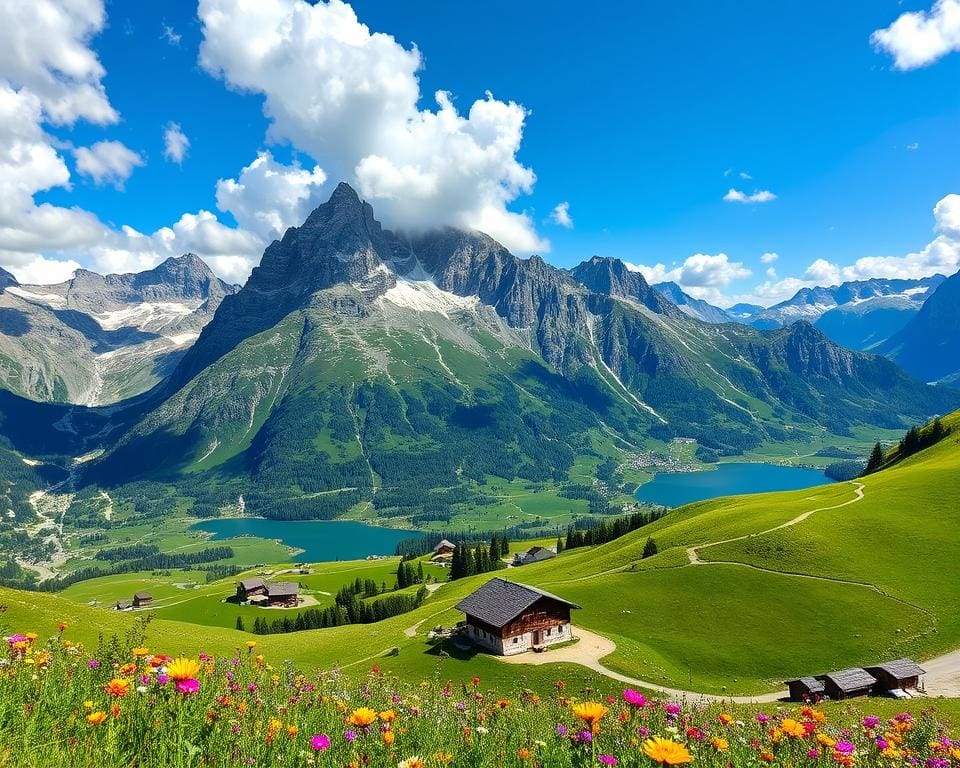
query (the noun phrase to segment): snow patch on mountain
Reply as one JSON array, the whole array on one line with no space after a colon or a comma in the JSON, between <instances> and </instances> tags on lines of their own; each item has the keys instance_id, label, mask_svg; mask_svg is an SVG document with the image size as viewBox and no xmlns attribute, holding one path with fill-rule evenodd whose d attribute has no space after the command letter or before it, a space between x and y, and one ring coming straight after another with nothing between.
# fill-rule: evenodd
<instances>
[{"instance_id":1,"label":"snow patch on mountain","mask_svg":"<svg viewBox=\"0 0 960 768\"><path fill-rule=\"evenodd\" d=\"M475 309L479 304L479 299L475 297L461 297L441 289L430 279L413 279L398 276L396 285L388 290L381 298L383 301L419 312L435 312L445 316L450 312Z\"/></svg>"}]
</instances>

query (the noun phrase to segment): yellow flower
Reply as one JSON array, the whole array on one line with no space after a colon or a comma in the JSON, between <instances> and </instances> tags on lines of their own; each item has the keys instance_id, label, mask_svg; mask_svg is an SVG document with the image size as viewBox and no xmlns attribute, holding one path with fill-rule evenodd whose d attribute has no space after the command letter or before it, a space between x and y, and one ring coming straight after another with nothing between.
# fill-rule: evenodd
<instances>
[{"instance_id":1,"label":"yellow flower","mask_svg":"<svg viewBox=\"0 0 960 768\"><path fill-rule=\"evenodd\" d=\"M150 653L149 649L143 646L139 646L131 649L131 655L135 658L143 658L147 657Z\"/></svg>"},{"instance_id":2,"label":"yellow flower","mask_svg":"<svg viewBox=\"0 0 960 768\"><path fill-rule=\"evenodd\" d=\"M105 692L114 697L121 698L129 693L131 686L130 680L121 678L114 678L106 684L104 688Z\"/></svg>"},{"instance_id":3,"label":"yellow flower","mask_svg":"<svg viewBox=\"0 0 960 768\"><path fill-rule=\"evenodd\" d=\"M724 725L729 725L733 723L733 718L730 714L726 713L721 713L718 718L719 722Z\"/></svg>"},{"instance_id":4,"label":"yellow flower","mask_svg":"<svg viewBox=\"0 0 960 768\"><path fill-rule=\"evenodd\" d=\"M391 710L386 710L379 713L379 718L384 722L389 723L393 722L396 718L396 714L394 710L390 709Z\"/></svg>"},{"instance_id":5,"label":"yellow flower","mask_svg":"<svg viewBox=\"0 0 960 768\"><path fill-rule=\"evenodd\" d=\"M590 726L592 731L597 732L599 729L599 722L609 711L607 707L597 702L584 702L572 704L572 710L575 715Z\"/></svg>"},{"instance_id":6,"label":"yellow flower","mask_svg":"<svg viewBox=\"0 0 960 768\"><path fill-rule=\"evenodd\" d=\"M787 735L794 738L802 738L806 736L807 731L803 724L795 720L787 718L782 721L781 726L782 731Z\"/></svg>"},{"instance_id":7,"label":"yellow flower","mask_svg":"<svg viewBox=\"0 0 960 768\"><path fill-rule=\"evenodd\" d=\"M361 727L365 727L371 725L377 718L377 713L372 709L364 707L356 709L347 717L347 722L351 725Z\"/></svg>"},{"instance_id":8,"label":"yellow flower","mask_svg":"<svg viewBox=\"0 0 960 768\"><path fill-rule=\"evenodd\" d=\"M711 744L717 752L726 752L729 748L729 743L727 739L720 737L715 737L711 740Z\"/></svg>"},{"instance_id":9,"label":"yellow flower","mask_svg":"<svg viewBox=\"0 0 960 768\"><path fill-rule=\"evenodd\" d=\"M395 739L395 735L393 731L385 731L382 735L382 740L386 746L390 746L394 743Z\"/></svg>"},{"instance_id":10,"label":"yellow flower","mask_svg":"<svg viewBox=\"0 0 960 768\"><path fill-rule=\"evenodd\" d=\"M453 758L452 754L448 752L438 752L433 755L433 759L440 765L448 765L452 762Z\"/></svg>"},{"instance_id":11,"label":"yellow flower","mask_svg":"<svg viewBox=\"0 0 960 768\"><path fill-rule=\"evenodd\" d=\"M960 747L955 747L950 749L950 754L953 759L959 763L960 763Z\"/></svg>"},{"instance_id":12,"label":"yellow flower","mask_svg":"<svg viewBox=\"0 0 960 768\"><path fill-rule=\"evenodd\" d=\"M83 707L86 709L92 709L95 703L91 700L87 700L83 702Z\"/></svg>"},{"instance_id":13,"label":"yellow flower","mask_svg":"<svg viewBox=\"0 0 960 768\"><path fill-rule=\"evenodd\" d=\"M28 632L24 634L26 635L25 636L28 641L32 643L38 639L38 637L37 633L33 632Z\"/></svg>"},{"instance_id":14,"label":"yellow flower","mask_svg":"<svg viewBox=\"0 0 960 768\"><path fill-rule=\"evenodd\" d=\"M826 734L822 733L817 734L817 739L818 743L828 748L832 748L836 745L836 741Z\"/></svg>"},{"instance_id":15,"label":"yellow flower","mask_svg":"<svg viewBox=\"0 0 960 768\"><path fill-rule=\"evenodd\" d=\"M420 758L416 756L412 756L396 764L398 768L424 768L424 761Z\"/></svg>"},{"instance_id":16,"label":"yellow flower","mask_svg":"<svg viewBox=\"0 0 960 768\"><path fill-rule=\"evenodd\" d=\"M247 642L246 640L246 645L247 649L251 650L256 647L257 643L257 642L252 640L248 640Z\"/></svg>"},{"instance_id":17,"label":"yellow flower","mask_svg":"<svg viewBox=\"0 0 960 768\"><path fill-rule=\"evenodd\" d=\"M643 751L649 758L662 765L680 765L692 762L694 758L683 744L656 736L643 742Z\"/></svg>"},{"instance_id":18,"label":"yellow flower","mask_svg":"<svg viewBox=\"0 0 960 768\"><path fill-rule=\"evenodd\" d=\"M167 668L167 674L170 679L177 681L181 681L196 678L200 671L200 665L196 660L180 657L168 663Z\"/></svg>"},{"instance_id":19,"label":"yellow flower","mask_svg":"<svg viewBox=\"0 0 960 768\"><path fill-rule=\"evenodd\" d=\"M288 736L292 739L298 735L299 729L297 725L287 725L287 732Z\"/></svg>"},{"instance_id":20,"label":"yellow flower","mask_svg":"<svg viewBox=\"0 0 960 768\"><path fill-rule=\"evenodd\" d=\"M94 725L98 725L102 723L106 720L107 716L106 712L102 711L97 711L91 713L86 716L86 720L89 724Z\"/></svg>"}]
</instances>

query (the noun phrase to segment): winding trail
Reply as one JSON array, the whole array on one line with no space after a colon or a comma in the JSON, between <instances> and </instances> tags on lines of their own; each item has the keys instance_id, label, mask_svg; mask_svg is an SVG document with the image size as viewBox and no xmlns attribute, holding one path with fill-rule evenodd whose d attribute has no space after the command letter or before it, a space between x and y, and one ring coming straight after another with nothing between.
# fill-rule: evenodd
<instances>
[{"instance_id":1,"label":"winding trail","mask_svg":"<svg viewBox=\"0 0 960 768\"><path fill-rule=\"evenodd\" d=\"M814 514L820 512L837 509L851 505L860 501L864 498L864 485L859 482L852 482L855 489L855 496L851 499L835 505L809 510L786 522L765 530L727 539L698 545L687 548L686 553L691 565L701 565L705 564L699 557L699 550L756 537L794 526L804 521Z\"/></svg>"},{"instance_id":2,"label":"winding trail","mask_svg":"<svg viewBox=\"0 0 960 768\"><path fill-rule=\"evenodd\" d=\"M613 679L680 699L708 702L725 701L735 703L771 703L786 698L786 690L752 696L723 696L673 688L621 674L606 667L601 661L617 649L613 640L579 626L576 631L580 641L574 645L540 654L525 654L513 657L497 657L506 663L535 665L563 662L578 664ZM704 561L699 558L700 551L723 544L746 540L795 526L817 513L841 508L860 502L864 497L864 484L853 481L854 497L838 504L808 510L786 522L765 530L685 548L689 566L730 566L743 567L784 576L836 582L870 589L887 598L920 611L930 617L934 627L938 618L927 609L891 594L870 583L853 581L832 577L778 570L736 561ZM922 662L926 671L925 686L928 696L960 696L960 649ZM549 583L550 585L574 582L629 570L629 566L622 566L585 577Z\"/></svg>"}]
</instances>

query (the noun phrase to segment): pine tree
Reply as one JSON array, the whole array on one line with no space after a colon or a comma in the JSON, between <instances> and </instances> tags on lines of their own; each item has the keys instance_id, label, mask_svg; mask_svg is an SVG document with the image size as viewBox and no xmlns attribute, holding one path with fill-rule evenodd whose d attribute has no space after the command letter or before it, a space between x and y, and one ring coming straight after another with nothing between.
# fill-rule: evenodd
<instances>
[{"instance_id":1,"label":"pine tree","mask_svg":"<svg viewBox=\"0 0 960 768\"><path fill-rule=\"evenodd\" d=\"M423 561L419 561L417 569L417 576L416 583L423 584L425 580L423 565Z\"/></svg>"},{"instance_id":2,"label":"pine tree","mask_svg":"<svg viewBox=\"0 0 960 768\"><path fill-rule=\"evenodd\" d=\"M642 558L647 558L657 554L658 552L658 548L655 541L652 537L648 537L643 550Z\"/></svg>"},{"instance_id":3,"label":"pine tree","mask_svg":"<svg viewBox=\"0 0 960 768\"><path fill-rule=\"evenodd\" d=\"M878 470L882 465L884 461L884 452L879 442L875 444L875 445L868 460L866 468L863 474L869 474Z\"/></svg>"},{"instance_id":4,"label":"pine tree","mask_svg":"<svg viewBox=\"0 0 960 768\"><path fill-rule=\"evenodd\" d=\"M557 554L564 552L565 544L562 536L558 536L556 544L556 548Z\"/></svg>"},{"instance_id":5,"label":"pine tree","mask_svg":"<svg viewBox=\"0 0 960 768\"><path fill-rule=\"evenodd\" d=\"M235 627L237 630L242 632L245 631L245 625L242 616L238 615L236 621Z\"/></svg>"}]
</instances>

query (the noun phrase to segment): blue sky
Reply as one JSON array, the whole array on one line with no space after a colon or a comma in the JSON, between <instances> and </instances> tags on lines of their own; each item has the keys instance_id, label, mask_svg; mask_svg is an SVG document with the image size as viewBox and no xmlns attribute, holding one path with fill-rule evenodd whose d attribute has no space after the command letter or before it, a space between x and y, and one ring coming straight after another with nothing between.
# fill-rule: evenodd
<instances>
[{"instance_id":1,"label":"blue sky","mask_svg":"<svg viewBox=\"0 0 960 768\"><path fill-rule=\"evenodd\" d=\"M101 85L117 119L94 119L92 108L58 120L45 113L38 124L65 165L70 180L31 190L29 204L88 218L65 222L72 232L90 225L89 236L0 238L0 263L28 278L58 277L76 264L98 268L142 268L181 245L201 252L221 274L241 280L278 222L286 226L329 193L341 177L362 188L390 226L423 226L435 222L486 227L520 253L541 252L554 264L567 267L598 253L641 265L650 279L678 278L690 292L725 305L742 298L772 303L803 285L876 275L913 276L960 265L960 204L950 195L960 191L960 60L960 33L941 19L958 0L768 3L755 0L616 4L486 2L482 4L356 0L351 8L370 31L395 38L374 40L362 56L341 60L352 72L336 102L343 114L311 123L312 97L338 78L337 63L311 66L308 54L341 55L325 38L330 17L279 14L302 40L288 49L294 61L265 70L238 43L267 22L240 18L236 0L158 3L109 2L97 19L97 0L85 0L90 12L63 32L98 57L101 71L89 67L63 86ZM394 142L395 126L413 113L402 103L419 77L416 115L438 111L434 91L445 90L460 117L489 91L492 117L446 130L424 127ZM38 59L0 67L0 77L15 90L43 90L43 72L58 65ZM402 75L371 90L384 101L397 95L399 118L372 113L360 90L397 70ZM504 151L460 172L478 147L463 141L493 131ZM260 151L269 151L277 187L242 176ZM190 146L178 163L165 156L164 130L177 124ZM747 196L766 192L767 202L725 201L731 188ZM84 163L79 149L107 141L123 144L98 151ZM450 156L435 168L421 145L436 140L436 153ZM900 22L882 43L870 37L912 12L925 13ZM550 213L566 202L572 226L561 226ZM239 184L217 201L218 179ZM382 158L358 175L358 159ZM295 10L300 0L277 0L269 4ZM132 246L123 224L144 234ZM423 61L410 63L414 45Z\"/></svg>"}]
</instances>

